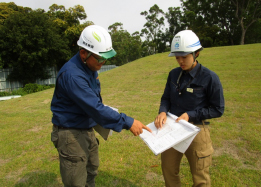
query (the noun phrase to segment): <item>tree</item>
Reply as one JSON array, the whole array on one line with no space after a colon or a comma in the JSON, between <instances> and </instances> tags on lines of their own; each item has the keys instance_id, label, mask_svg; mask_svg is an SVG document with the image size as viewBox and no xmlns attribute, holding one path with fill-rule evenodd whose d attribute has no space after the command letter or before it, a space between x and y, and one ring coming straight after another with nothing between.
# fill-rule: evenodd
<instances>
[{"instance_id":1,"label":"tree","mask_svg":"<svg viewBox=\"0 0 261 187\"><path fill-rule=\"evenodd\" d=\"M249 28L247 34L246 32L245 40L245 44L257 43L261 43L261 18L259 19L258 20L258 21L252 24Z\"/></svg>"},{"instance_id":2,"label":"tree","mask_svg":"<svg viewBox=\"0 0 261 187\"><path fill-rule=\"evenodd\" d=\"M184 11L184 21L189 29L191 29L196 32L204 46L207 47L223 45L228 45L229 43L234 44L234 40L238 26L233 13L234 9L231 4L231 1L221 0L212 1L206 0L182 0L182 7Z\"/></svg>"},{"instance_id":3,"label":"tree","mask_svg":"<svg viewBox=\"0 0 261 187\"><path fill-rule=\"evenodd\" d=\"M3 24L4 20L10 15L15 12L29 12L33 10L31 8L18 6L13 2L7 3L1 2L0 5L0 25Z\"/></svg>"},{"instance_id":4,"label":"tree","mask_svg":"<svg viewBox=\"0 0 261 187\"><path fill-rule=\"evenodd\" d=\"M261 0L231 0L236 9L235 14L235 16L238 20L241 27L241 35L240 44L243 45L244 43L246 33L249 27L258 20L261 16Z\"/></svg>"},{"instance_id":5,"label":"tree","mask_svg":"<svg viewBox=\"0 0 261 187\"><path fill-rule=\"evenodd\" d=\"M20 6L17 6L15 3L11 2L9 3L0 3L0 30L2 26L6 18L7 20L8 16L16 12L29 12L33 10L27 7L24 8ZM2 60L1 59L1 52L0 55L0 68L5 68L6 66Z\"/></svg>"},{"instance_id":6,"label":"tree","mask_svg":"<svg viewBox=\"0 0 261 187\"><path fill-rule=\"evenodd\" d=\"M141 35L142 37L145 36L145 38L147 46L147 55L155 54L156 53L161 52L163 51L159 51L160 40L159 36L164 32L162 32L162 28L164 25L164 13L156 4L150 8L149 12L145 11L144 11L139 14L144 15L147 21L144 25L144 29L141 30Z\"/></svg>"},{"instance_id":7,"label":"tree","mask_svg":"<svg viewBox=\"0 0 261 187\"><path fill-rule=\"evenodd\" d=\"M1 58L5 66L13 68L13 70L8 79L12 81L18 81L24 84L33 83L38 79L45 79L49 78L48 67L52 67L61 61L67 61L70 56L70 51L68 47L68 41L63 38L57 33L57 29L54 27L53 23L45 13L41 10L37 10L26 13L27 12L16 12L8 16L0 28L0 44Z\"/></svg>"},{"instance_id":8,"label":"tree","mask_svg":"<svg viewBox=\"0 0 261 187\"><path fill-rule=\"evenodd\" d=\"M55 27L58 28L58 31L61 36L65 38L69 41L68 45L71 51L71 55L75 54L75 52L79 50L78 49L77 42L82 31L86 26L93 25L93 22L89 21L85 21L83 24L79 24L81 20L85 20L87 17L83 6L79 5L75 5L74 7L67 9L62 5L61 5L54 4L49 7L49 11L47 13L49 16L51 20L52 18ZM62 66L65 62L58 64L58 69Z\"/></svg>"},{"instance_id":9,"label":"tree","mask_svg":"<svg viewBox=\"0 0 261 187\"><path fill-rule=\"evenodd\" d=\"M169 6L168 11L165 15L165 19L166 17L168 24L169 22L169 27L166 31L167 42L168 41L170 45L172 41L172 40L175 35L176 34L180 31L186 29L186 23L184 22L184 18L183 14L180 9L180 7L170 7Z\"/></svg>"},{"instance_id":10,"label":"tree","mask_svg":"<svg viewBox=\"0 0 261 187\"><path fill-rule=\"evenodd\" d=\"M117 54L116 56L108 61L108 64L113 64L119 66L125 64L129 62L137 59L141 57L141 40L138 32L136 32L131 35L125 30L123 28L123 24L118 22L117 22L112 25L110 25L108 29L109 29L111 35L113 47Z\"/></svg>"}]
</instances>

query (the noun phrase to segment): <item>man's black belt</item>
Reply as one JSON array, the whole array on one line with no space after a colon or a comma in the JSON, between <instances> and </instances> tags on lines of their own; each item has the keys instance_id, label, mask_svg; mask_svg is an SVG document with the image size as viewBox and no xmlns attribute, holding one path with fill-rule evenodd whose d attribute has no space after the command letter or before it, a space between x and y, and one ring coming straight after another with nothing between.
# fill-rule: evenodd
<instances>
[{"instance_id":1,"label":"man's black belt","mask_svg":"<svg viewBox=\"0 0 261 187\"><path fill-rule=\"evenodd\" d=\"M78 128L70 127L66 127L60 126L53 124L53 126L58 127L56 128L61 129L74 130L91 130L92 128L93 127L89 128Z\"/></svg>"}]
</instances>

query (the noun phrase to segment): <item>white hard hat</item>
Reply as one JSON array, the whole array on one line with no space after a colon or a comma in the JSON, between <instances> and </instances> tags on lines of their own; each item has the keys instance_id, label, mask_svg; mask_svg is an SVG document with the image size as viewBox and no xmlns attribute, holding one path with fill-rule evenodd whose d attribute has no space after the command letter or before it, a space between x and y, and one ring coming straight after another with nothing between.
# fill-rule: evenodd
<instances>
[{"instance_id":1,"label":"white hard hat","mask_svg":"<svg viewBox=\"0 0 261 187\"><path fill-rule=\"evenodd\" d=\"M110 34L103 28L101 26L95 25L92 25L88 26L83 30L79 39L77 43L77 45L85 49L90 52L102 57L102 58L107 59L108 59L116 55L116 51L112 48L112 42Z\"/></svg>"},{"instance_id":2,"label":"white hard hat","mask_svg":"<svg viewBox=\"0 0 261 187\"><path fill-rule=\"evenodd\" d=\"M171 51L169 55L169 57L174 56L186 56L186 55L194 52L200 49L201 50L203 50L203 47L202 47L198 37L197 36L193 31L189 30L185 30L178 32L174 37L171 44Z\"/></svg>"}]
</instances>

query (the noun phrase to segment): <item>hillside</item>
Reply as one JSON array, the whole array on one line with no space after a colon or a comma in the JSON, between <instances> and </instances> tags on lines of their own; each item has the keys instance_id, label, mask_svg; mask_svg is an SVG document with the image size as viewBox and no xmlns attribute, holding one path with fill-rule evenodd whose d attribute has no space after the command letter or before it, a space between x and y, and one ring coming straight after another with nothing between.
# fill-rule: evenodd
<instances>
[{"instance_id":1,"label":"hillside","mask_svg":"<svg viewBox=\"0 0 261 187\"><path fill-rule=\"evenodd\" d=\"M260 138L261 130L261 99L260 95L261 81L261 63L260 52L261 44L250 44L252 45L207 48L202 51L198 59L200 63L218 74L223 86L225 98L225 114L220 118L211 120L210 130L215 151L213 158L213 165L211 169L212 185L216 187L245 186L259 186L261 181L261 142ZM1 186L49 186L62 186L59 170L59 165L57 153L50 140L51 122L50 104L53 92L53 88L44 91L5 101L0 101L0 182ZM175 58L168 57L168 53L162 53L143 58L106 72L102 72L99 76L101 83L103 100L105 104L112 106L146 124L152 122L157 115L160 100L169 71L178 66ZM100 164L97 187L118 186L146 187L151 186L160 187L164 186L160 165L160 156L154 156L139 137L135 137L127 130L120 133L114 133L106 142L99 137L100 141ZM187 161L184 157L182 161L182 185L192 185Z\"/></svg>"}]
</instances>

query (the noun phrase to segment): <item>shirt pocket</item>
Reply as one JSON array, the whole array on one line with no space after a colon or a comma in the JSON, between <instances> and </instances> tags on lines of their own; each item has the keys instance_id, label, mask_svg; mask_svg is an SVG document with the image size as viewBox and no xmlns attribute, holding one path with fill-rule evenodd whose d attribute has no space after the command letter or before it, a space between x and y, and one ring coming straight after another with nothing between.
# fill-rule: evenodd
<instances>
[{"instance_id":1,"label":"shirt pocket","mask_svg":"<svg viewBox=\"0 0 261 187\"><path fill-rule=\"evenodd\" d=\"M191 109L193 109L199 105L205 100L206 96L205 90L204 87L200 86L189 85L191 86L189 87L187 87L184 92L186 93L184 94L186 98L188 104Z\"/></svg>"}]
</instances>

